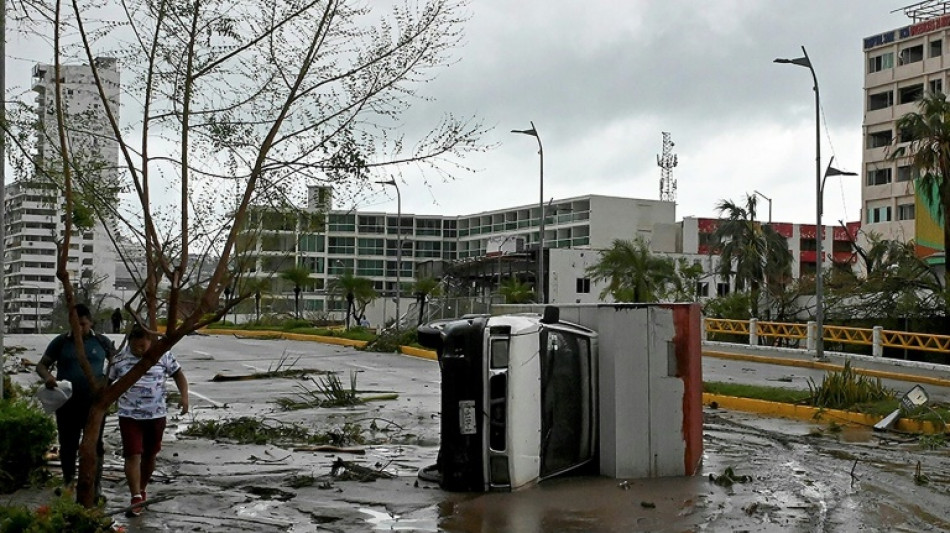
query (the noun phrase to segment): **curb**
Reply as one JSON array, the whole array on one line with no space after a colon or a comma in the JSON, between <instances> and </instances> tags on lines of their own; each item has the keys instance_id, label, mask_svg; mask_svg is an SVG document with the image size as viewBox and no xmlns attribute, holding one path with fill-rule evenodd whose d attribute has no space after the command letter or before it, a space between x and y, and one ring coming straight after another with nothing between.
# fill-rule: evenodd
<instances>
[{"instance_id":1,"label":"curb","mask_svg":"<svg viewBox=\"0 0 950 533\"><path fill-rule=\"evenodd\" d=\"M292 333L264 330L251 331L247 330L237 330L219 329L203 329L199 331L204 334L219 335L232 335L236 337L247 338L270 339L280 339L302 341L312 341L330 344L355 347L360 348L364 347L369 343L366 341L348 339L337 337Z\"/></svg>"},{"instance_id":2,"label":"curb","mask_svg":"<svg viewBox=\"0 0 950 533\"><path fill-rule=\"evenodd\" d=\"M399 346L400 353L404 355L432 360L434 361L437 360L437 353L434 351L418 348L411 346Z\"/></svg>"},{"instance_id":3,"label":"curb","mask_svg":"<svg viewBox=\"0 0 950 533\"><path fill-rule=\"evenodd\" d=\"M702 355L722 359L744 361L786 366L834 371L840 371L844 365L833 363L776 357L734 353L709 350L703 350ZM852 366L852 370L856 373L872 377L912 382L945 387L950 387L950 379L880 370L868 369Z\"/></svg>"},{"instance_id":4,"label":"curb","mask_svg":"<svg viewBox=\"0 0 950 533\"><path fill-rule=\"evenodd\" d=\"M845 422L871 427L884 417L862 413L832 409L826 409L809 406L713 394L709 393L702 393L702 400L704 405L711 406L714 402L718 408L722 408L765 415L817 422L826 421ZM940 428L932 422L901 418L895 423L895 428L900 431L911 433L936 434L945 432L945 428Z\"/></svg>"}]
</instances>

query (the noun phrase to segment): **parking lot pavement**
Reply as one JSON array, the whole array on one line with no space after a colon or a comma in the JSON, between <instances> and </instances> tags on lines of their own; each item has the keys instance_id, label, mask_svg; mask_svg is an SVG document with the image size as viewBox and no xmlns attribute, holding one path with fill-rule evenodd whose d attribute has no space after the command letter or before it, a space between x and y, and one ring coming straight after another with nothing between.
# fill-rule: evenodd
<instances>
[{"instance_id":1,"label":"parking lot pavement","mask_svg":"<svg viewBox=\"0 0 950 533\"><path fill-rule=\"evenodd\" d=\"M950 529L950 509L944 505L948 460L945 452L926 450L913 441L881 440L864 427L840 432L819 424L766 418L719 410L704 412L704 463L701 475L685 478L620 480L597 477L563 478L511 493L470 494L448 493L415 477L418 469L435 461L440 428L438 364L428 360L304 342L189 336L175 350L193 385L192 414L172 418L149 497L165 498L134 519L117 518L132 531L364 531L368 530L534 532L548 531L593 532L725 530L772 531L915 531ZM314 434L340 430L346 424L356 425L366 442L348 451L317 451L297 443L273 441L260 444L237 444L226 439L185 437L180 432L199 422L234 420L243 416L269 424L296 424ZM353 407L282 411L275 399L294 396L315 384L310 378L279 378L223 382L211 381L216 374L238 375L292 364L295 368L334 373L347 385L352 374L361 393L396 397ZM115 419L109 419L106 436L109 455L104 486L110 512L120 512L126 499ZM25 357L35 359L51 337L7 336L6 344L26 347ZM5 498L6 502L32 504L48 501L52 489L28 489ZM729 487L716 482L730 468L740 480ZM373 472L386 473L370 482L346 474ZM17 382L33 383L32 374L17 374ZM930 483L920 483L919 472L929 476Z\"/></svg>"}]
</instances>

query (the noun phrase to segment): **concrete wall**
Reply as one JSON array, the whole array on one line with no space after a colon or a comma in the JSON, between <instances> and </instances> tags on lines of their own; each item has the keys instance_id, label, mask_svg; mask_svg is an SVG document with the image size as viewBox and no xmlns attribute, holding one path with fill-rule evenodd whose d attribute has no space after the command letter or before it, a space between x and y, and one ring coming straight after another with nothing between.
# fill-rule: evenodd
<instances>
[{"instance_id":1,"label":"concrete wall","mask_svg":"<svg viewBox=\"0 0 950 533\"><path fill-rule=\"evenodd\" d=\"M596 249L609 248L614 238L633 239L639 236L650 242L652 238L654 224L675 224L675 204L671 202L663 202L656 200L634 199L599 196L591 196L590 201L591 208L590 247Z\"/></svg>"}]
</instances>

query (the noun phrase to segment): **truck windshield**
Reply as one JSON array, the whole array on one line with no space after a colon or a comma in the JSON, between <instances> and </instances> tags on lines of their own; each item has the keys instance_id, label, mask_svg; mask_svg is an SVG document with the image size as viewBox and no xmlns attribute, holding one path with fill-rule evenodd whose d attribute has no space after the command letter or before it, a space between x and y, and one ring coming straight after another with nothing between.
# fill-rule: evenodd
<instances>
[{"instance_id":1,"label":"truck windshield","mask_svg":"<svg viewBox=\"0 0 950 533\"><path fill-rule=\"evenodd\" d=\"M592 376L589 338L571 332L548 328L543 332L540 340L541 404L541 454L540 477L544 478L584 464L592 458L591 438L594 418L592 396Z\"/></svg>"}]
</instances>

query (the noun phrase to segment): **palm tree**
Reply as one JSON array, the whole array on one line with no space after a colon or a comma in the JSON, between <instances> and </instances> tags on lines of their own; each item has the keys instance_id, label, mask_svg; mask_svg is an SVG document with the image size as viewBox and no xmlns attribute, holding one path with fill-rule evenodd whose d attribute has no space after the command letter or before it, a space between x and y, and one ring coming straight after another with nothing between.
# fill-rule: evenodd
<instances>
[{"instance_id":1,"label":"palm tree","mask_svg":"<svg viewBox=\"0 0 950 533\"><path fill-rule=\"evenodd\" d=\"M520 281L516 278L512 277L502 281L498 291L505 299L505 303L510 304L514 304L527 303L533 301L535 297L535 293L530 284Z\"/></svg>"},{"instance_id":2,"label":"palm tree","mask_svg":"<svg viewBox=\"0 0 950 533\"><path fill-rule=\"evenodd\" d=\"M439 281L432 277L425 277L417 280L412 288L412 292L416 299L418 310L418 325L422 325L425 315L425 308L427 300L431 296L436 296L441 292Z\"/></svg>"},{"instance_id":3,"label":"palm tree","mask_svg":"<svg viewBox=\"0 0 950 533\"><path fill-rule=\"evenodd\" d=\"M927 199L929 204L936 207L936 220L942 220L945 255L950 248L950 226L947 222L947 211L950 206L950 105L945 94L939 92L926 94L918 103L919 111L906 114L896 121L896 130L902 134L894 137L898 142L909 137L909 145L896 148L890 158L895 159L910 156L913 169L918 178L917 189ZM950 269L945 269L943 284L944 288L950 288Z\"/></svg>"},{"instance_id":4,"label":"palm tree","mask_svg":"<svg viewBox=\"0 0 950 533\"><path fill-rule=\"evenodd\" d=\"M299 296L301 291L301 287L309 282L311 273L305 266L297 265L280 272L279 277L294 284L295 304L295 317L299 319L300 318L299 307Z\"/></svg>"},{"instance_id":5,"label":"palm tree","mask_svg":"<svg viewBox=\"0 0 950 533\"><path fill-rule=\"evenodd\" d=\"M771 285L779 286L789 274L792 257L788 249L786 240L769 225L763 225L756 221L756 196L747 194L745 205L740 205L730 200L720 200L716 207L721 221L712 235L713 246L711 252L720 254L719 275L725 278L734 277L736 290L741 293L748 287L751 293L752 316L758 316L758 298L762 281L767 279Z\"/></svg>"},{"instance_id":6,"label":"palm tree","mask_svg":"<svg viewBox=\"0 0 950 533\"><path fill-rule=\"evenodd\" d=\"M327 293L334 298L343 298L347 301L345 322L347 330L349 329L351 317L362 314L370 303L377 298L378 294L374 288L372 280L354 275L352 271L346 270L337 277L330 280L327 284Z\"/></svg>"},{"instance_id":7,"label":"palm tree","mask_svg":"<svg viewBox=\"0 0 950 533\"><path fill-rule=\"evenodd\" d=\"M655 255L650 252L644 240L639 238L632 240L615 239L609 249L600 252L600 260L597 264L587 268L587 273L594 281L607 281L607 286L599 295L603 299L609 294L616 302L656 302L665 291L667 284L673 283L676 276L674 263L671 259Z\"/></svg>"}]
</instances>

